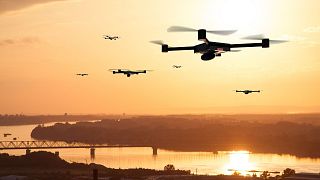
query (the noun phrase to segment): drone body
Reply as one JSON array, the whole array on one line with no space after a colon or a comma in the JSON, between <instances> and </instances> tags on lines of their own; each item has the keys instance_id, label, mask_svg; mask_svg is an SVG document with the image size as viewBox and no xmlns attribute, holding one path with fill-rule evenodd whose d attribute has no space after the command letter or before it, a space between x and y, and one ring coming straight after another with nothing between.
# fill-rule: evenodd
<instances>
[{"instance_id":1,"label":"drone body","mask_svg":"<svg viewBox=\"0 0 320 180\"><path fill-rule=\"evenodd\" d=\"M240 92L246 94L254 93L255 92L260 93L260 90L236 90L236 92Z\"/></svg>"},{"instance_id":2,"label":"drone body","mask_svg":"<svg viewBox=\"0 0 320 180\"><path fill-rule=\"evenodd\" d=\"M103 38L105 39L112 40L116 40L120 38L117 36L115 36L103 35Z\"/></svg>"},{"instance_id":3,"label":"drone body","mask_svg":"<svg viewBox=\"0 0 320 180\"><path fill-rule=\"evenodd\" d=\"M176 68L178 68L176 69L183 67L180 65L174 65L171 67Z\"/></svg>"},{"instance_id":4,"label":"drone body","mask_svg":"<svg viewBox=\"0 0 320 180\"><path fill-rule=\"evenodd\" d=\"M86 73L79 73L75 75L79 76L88 76L88 74Z\"/></svg>"},{"instance_id":5,"label":"drone body","mask_svg":"<svg viewBox=\"0 0 320 180\"><path fill-rule=\"evenodd\" d=\"M132 76L130 75L135 75L135 74L137 75L141 73L145 73L144 74L148 71L151 71L149 70L136 70L120 69L109 69L110 72L111 70L113 74L119 74L121 73L127 76L128 77Z\"/></svg>"}]
</instances>

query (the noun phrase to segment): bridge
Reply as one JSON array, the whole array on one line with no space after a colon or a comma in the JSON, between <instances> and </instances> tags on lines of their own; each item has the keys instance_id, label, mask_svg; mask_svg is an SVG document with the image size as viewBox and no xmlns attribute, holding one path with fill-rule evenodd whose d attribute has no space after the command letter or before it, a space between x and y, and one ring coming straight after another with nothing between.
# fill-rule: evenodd
<instances>
[{"instance_id":1,"label":"bridge","mask_svg":"<svg viewBox=\"0 0 320 180\"><path fill-rule=\"evenodd\" d=\"M26 149L26 154L30 153L32 149L54 149L75 148L88 148L90 149L90 153L93 157L94 156L96 147L97 148L112 148L133 147L149 147L147 146L142 146L122 145L118 145L98 144L88 144L75 142L69 143L61 141L0 141L0 150L5 150L22 149ZM153 151L153 155L157 155L157 147L152 147Z\"/></svg>"}]
</instances>

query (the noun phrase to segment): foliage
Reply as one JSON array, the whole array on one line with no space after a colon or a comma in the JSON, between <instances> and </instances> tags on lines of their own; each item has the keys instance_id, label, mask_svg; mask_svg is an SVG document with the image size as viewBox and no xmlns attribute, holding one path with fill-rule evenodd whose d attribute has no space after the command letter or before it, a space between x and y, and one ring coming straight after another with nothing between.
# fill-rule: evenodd
<instances>
[{"instance_id":1,"label":"foliage","mask_svg":"<svg viewBox=\"0 0 320 180\"><path fill-rule=\"evenodd\" d=\"M294 169L286 168L283 172L282 177L287 177L291 176L295 174L295 170Z\"/></svg>"},{"instance_id":2,"label":"foliage","mask_svg":"<svg viewBox=\"0 0 320 180\"><path fill-rule=\"evenodd\" d=\"M170 164L166 164L168 165L164 166L164 171L174 171L175 169L174 165Z\"/></svg>"}]
</instances>

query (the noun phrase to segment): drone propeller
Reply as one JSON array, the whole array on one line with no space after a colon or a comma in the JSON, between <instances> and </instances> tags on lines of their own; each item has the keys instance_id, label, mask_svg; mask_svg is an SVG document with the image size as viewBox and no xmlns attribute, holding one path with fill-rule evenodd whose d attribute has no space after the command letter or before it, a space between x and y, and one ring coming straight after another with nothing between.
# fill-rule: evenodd
<instances>
[{"instance_id":1,"label":"drone propeller","mask_svg":"<svg viewBox=\"0 0 320 180\"><path fill-rule=\"evenodd\" d=\"M123 69L120 68L116 69L108 69L108 71L112 71L125 70L129 70L127 69Z\"/></svg>"},{"instance_id":2,"label":"drone propeller","mask_svg":"<svg viewBox=\"0 0 320 180\"><path fill-rule=\"evenodd\" d=\"M160 45L164 45L164 42L161 40L154 40L152 41L149 42L155 44Z\"/></svg>"},{"instance_id":3,"label":"drone propeller","mask_svg":"<svg viewBox=\"0 0 320 180\"><path fill-rule=\"evenodd\" d=\"M265 35L261 34L256 34L258 35L252 35L244 37L241 39L254 40L259 40L266 39ZM269 42L272 44L277 44L281 43L288 42L288 40L271 40L270 38Z\"/></svg>"},{"instance_id":4,"label":"drone propeller","mask_svg":"<svg viewBox=\"0 0 320 180\"><path fill-rule=\"evenodd\" d=\"M242 51L238 49L236 50L230 50L230 52L238 52Z\"/></svg>"},{"instance_id":5,"label":"drone propeller","mask_svg":"<svg viewBox=\"0 0 320 180\"><path fill-rule=\"evenodd\" d=\"M199 30L192 28L180 26L172 26L167 29L168 32L196 32ZM206 32L219 35L229 35L236 32L238 30L207 30Z\"/></svg>"}]
</instances>

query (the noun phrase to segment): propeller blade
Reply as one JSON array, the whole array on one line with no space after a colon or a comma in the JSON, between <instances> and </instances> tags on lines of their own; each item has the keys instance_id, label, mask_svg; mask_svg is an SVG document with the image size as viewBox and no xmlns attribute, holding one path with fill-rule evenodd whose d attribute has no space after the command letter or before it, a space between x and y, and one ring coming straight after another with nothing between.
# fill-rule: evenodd
<instances>
[{"instance_id":1,"label":"propeller blade","mask_svg":"<svg viewBox=\"0 0 320 180\"><path fill-rule=\"evenodd\" d=\"M282 43L289 42L288 40L270 40L268 41L272 44L278 44Z\"/></svg>"},{"instance_id":2,"label":"propeller blade","mask_svg":"<svg viewBox=\"0 0 320 180\"><path fill-rule=\"evenodd\" d=\"M236 50L230 50L230 52L238 52L242 51L238 49Z\"/></svg>"},{"instance_id":3,"label":"propeller blade","mask_svg":"<svg viewBox=\"0 0 320 180\"><path fill-rule=\"evenodd\" d=\"M153 70L135 70L138 71L155 71Z\"/></svg>"},{"instance_id":4,"label":"propeller blade","mask_svg":"<svg viewBox=\"0 0 320 180\"><path fill-rule=\"evenodd\" d=\"M107 70L112 71L125 70L129 70L127 69L121 69L117 68L119 69L109 69Z\"/></svg>"},{"instance_id":5,"label":"propeller blade","mask_svg":"<svg viewBox=\"0 0 320 180\"><path fill-rule=\"evenodd\" d=\"M255 34L257 35L252 35L244 37L241 39L254 40L261 40L265 38L265 35L261 34Z\"/></svg>"},{"instance_id":6,"label":"propeller blade","mask_svg":"<svg viewBox=\"0 0 320 180\"><path fill-rule=\"evenodd\" d=\"M258 34L256 35L252 35L244 37L241 39L254 40L259 40L266 39L266 36L262 34ZM270 39L269 42L271 44L278 44L282 43L289 42L288 40L276 40Z\"/></svg>"},{"instance_id":7,"label":"propeller blade","mask_svg":"<svg viewBox=\"0 0 320 180\"><path fill-rule=\"evenodd\" d=\"M180 26L172 26L168 28L167 31L170 32L194 32L198 30L192 28Z\"/></svg>"},{"instance_id":8,"label":"propeller blade","mask_svg":"<svg viewBox=\"0 0 320 180\"><path fill-rule=\"evenodd\" d=\"M219 35L229 35L234 33L238 30L212 30L214 31L209 30L211 31L206 31L206 32Z\"/></svg>"},{"instance_id":9,"label":"propeller blade","mask_svg":"<svg viewBox=\"0 0 320 180\"><path fill-rule=\"evenodd\" d=\"M169 27L167 31L170 32L194 32L198 31L197 29L181 26L173 26ZM210 30L208 31L205 32L216 34L219 35L228 35L236 32L238 30Z\"/></svg>"},{"instance_id":10,"label":"propeller blade","mask_svg":"<svg viewBox=\"0 0 320 180\"><path fill-rule=\"evenodd\" d=\"M163 45L165 43L161 40L153 40L155 41L151 41L149 42L155 44L159 45Z\"/></svg>"}]
</instances>

